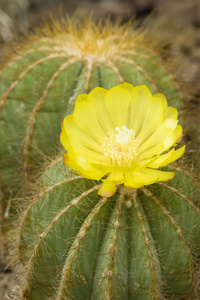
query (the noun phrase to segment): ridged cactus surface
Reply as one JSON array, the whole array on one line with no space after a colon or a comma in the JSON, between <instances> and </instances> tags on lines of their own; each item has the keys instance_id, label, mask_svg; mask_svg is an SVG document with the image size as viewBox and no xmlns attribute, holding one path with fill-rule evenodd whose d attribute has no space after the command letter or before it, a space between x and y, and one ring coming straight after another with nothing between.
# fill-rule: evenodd
<instances>
[{"instance_id":1,"label":"ridged cactus surface","mask_svg":"<svg viewBox=\"0 0 200 300\"><path fill-rule=\"evenodd\" d=\"M120 186L116 194L109 198L102 198L96 194L100 186L100 182L85 179L69 170L60 159L51 164L44 173L40 187L41 189L20 215L16 227L20 229L15 232L15 257L22 266L22 271L20 289L17 299L37 300L42 299L62 300L66 299L89 300L112 300L196 299L195 257L199 256L200 239L199 232L200 228L199 189L191 176L179 168L169 167L177 173L174 179L166 183L156 183L136 191Z\"/></svg>"},{"instance_id":2,"label":"ridged cactus surface","mask_svg":"<svg viewBox=\"0 0 200 300\"><path fill-rule=\"evenodd\" d=\"M180 110L181 105L179 93L175 84L166 71L157 53L152 50L153 46L147 40L146 36L138 32L130 26L113 26L109 23L96 25L90 19L74 25L72 21L59 22L54 21L52 26L45 25L43 30L39 30L22 41L11 45L10 55L5 61L0 76L0 166L0 182L4 190L18 189L17 183L23 182L22 178L33 171L32 167L40 161L44 155L51 155L55 153L59 144L60 125L63 118L73 111L73 104L78 94L88 92L97 86L110 88L126 81L134 85L145 84L153 93L160 92L165 94L170 105Z\"/></svg>"}]
</instances>

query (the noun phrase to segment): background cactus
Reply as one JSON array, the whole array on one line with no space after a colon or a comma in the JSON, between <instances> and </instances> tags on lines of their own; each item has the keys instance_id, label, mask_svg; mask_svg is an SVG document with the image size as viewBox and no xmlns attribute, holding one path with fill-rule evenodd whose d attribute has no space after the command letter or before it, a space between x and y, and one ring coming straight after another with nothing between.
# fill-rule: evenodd
<instances>
[{"instance_id":1,"label":"background cactus","mask_svg":"<svg viewBox=\"0 0 200 300\"><path fill-rule=\"evenodd\" d=\"M125 81L135 85L146 84L152 93L163 92L167 97L169 104L180 110L181 105L179 93L176 85L167 72L157 52L152 51L153 46L147 39L144 33L139 32L130 25L123 26L113 25L108 21L104 24L96 25L90 20L74 24L70 20L57 23L54 19L54 25L44 25L44 29L39 30L22 40L9 46L10 55L6 58L0 77L0 118L1 122L0 131L0 167L0 181L2 189L5 193L9 192L13 198L26 177L34 171L34 166L44 159L43 155L51 155L56 153L59 142L60 125L63 118L73 110L74 101L79 93L88 92L97 86L109 88Z\"/></svg>"},{"instance_id":2,"label":"background cactus","mask_svg":"<svg viewBox=\"0 0 200 300\"><path fill-rule=\"evenodd\" d=\"M17 299L49 299L59 300L64 299L75 299L79 300L94 299L102 300L109 299L146 299L197 299L196 290L197 284L195 266L196 259L199 254L200 240L199 232L200 228L199 190L195 181L187 172L178 167L169 167L177 173L174 179L166 183L157 183L136 191L120 186L117 193L112 198L102 198L96 194L100 186L98 182L85 179L68 169L60 158L50 164L42 176L39 191L27 205L27 198L24 210L18 219L13 238L15 239L13 256L16 263L16 258L22 267L21 282Z\"/></svg>"}]
</instances>

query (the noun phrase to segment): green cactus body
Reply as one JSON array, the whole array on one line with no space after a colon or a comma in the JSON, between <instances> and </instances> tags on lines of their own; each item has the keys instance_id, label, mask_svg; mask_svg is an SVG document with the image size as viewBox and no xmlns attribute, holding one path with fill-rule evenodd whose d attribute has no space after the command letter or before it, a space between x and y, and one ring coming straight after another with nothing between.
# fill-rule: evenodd
<instances>
[{"instance_id":1,"label":"green cactus body","mask_svg":"<svg viewBox=\"0 0 200 300\"><path fill-rule=\"evenodd\" d=\"M32 173L35 165L42 160L42 156L56 154L59 143L60 125L62 120L67 114L72 113L74 101L79 94L88 92L97 86L109 88L125 81L137 85L144 84L148 86L152 93L163 92L167 97L169 104L179 109L181 108L180 97L176 85L166 71L157 53L153 52L144 35L135 31L130 27L121 27L108 24L104 26L93 24L91 20L86 20L84 24L73 25L70 21L59 24L55 22L50 29L46 24L44 30L35 34L20 44L11 46L14 49L1 72L0 79L0 135L1 139L0 148L0 181L4 190L17 190L25 175Z\"/></svg>"},{"instance_id":2,"label":"green cactus body","mask_svg":"<svg viewBox=\"0 0 200 300\"><path fill-rule=\"evenodd\" d=\"M19 299L36 300L41 299L68 300L72 299L83 300L89 299L108 300L128 300L177 299L196 298L195 257L199 255L200 239L199 235L200 225L200 212L197 206L199 202L199 190L194 180L186 173L180 169L171 167L176 173L175 178L167 183L158 183L140 189L136 191L120 186L116 194L109 198L102 198L96 194L100 186L99 182L85 179L69 170L60 160L50 166L45 172L42 178L42 189L19 217L19 229L16 233L15 253L23 268Z\"/></svg>"}]
</instances>

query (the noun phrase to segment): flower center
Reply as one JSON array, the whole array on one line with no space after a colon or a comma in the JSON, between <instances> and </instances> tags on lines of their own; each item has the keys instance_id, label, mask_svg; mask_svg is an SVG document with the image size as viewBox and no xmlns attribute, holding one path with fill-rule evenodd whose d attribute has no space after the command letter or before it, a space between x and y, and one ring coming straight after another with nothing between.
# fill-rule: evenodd
<instances>
[{"instance_id":1,"label":"flower center","mask_svg":"<svg viewBox=\"0 0 200 300\"><path fill-rule=\"evenodd\" d=\"M136 139L135 138L135 133L131 130L129 130L124 124L121 128L121 129L117 127L115 129L110 135L110 137L103 139L105 140L104 144L101 145L102 148L104 153L110 160L111 165L115 167L125 166L129 166L134 164L136 160L138 144L138 140Z\"/></svg>"}]
</instances>

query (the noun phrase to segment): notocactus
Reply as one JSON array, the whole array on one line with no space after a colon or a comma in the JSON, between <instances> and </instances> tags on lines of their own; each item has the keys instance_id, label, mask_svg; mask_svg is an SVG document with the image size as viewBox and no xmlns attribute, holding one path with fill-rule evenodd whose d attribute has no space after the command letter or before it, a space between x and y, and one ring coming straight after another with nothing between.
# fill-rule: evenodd
<instances>
[{"instance_id":1,"label":"notocactus","mask_svg":"<svg viewBox=\"0 0 200 300\"><path fill-rule=\"evenodd\" d=\"M149 186L136 190L129 189L123 186L119 186L117 192L111 198L105 198L98 196L97 192L100 187L100 182L86 179L69 169L62 163L62 158L58 158L55 162L51 163L42 176L38 192L28 204L26 199L25 207L18 219L18 224L15 223L14 246L14 261L18 260L22 268L22 273L19 277L21 281L16 299L36 300L41 299L67 300L74 299L80 300L93 299L103 300L108 299L146 300L159 299L197 299L196 290L197 281L195 271L196 258L199 256L200 242L199 232L200 228L199 189L197 184L191 175L179 166L168 168L176 173L175 178L166 183L159 182Z\"/></svg>"},{"instance_id":2,"label":"notocactus","mask_svg":"<svg viewBox=\"0 0 200 300\"><path fill-rule=\"evenodd\" d=\"M33 173L35 167L43 158L56 153L59 143L60 123L65 116L73 111L74 101L79 93L88 92L97 86L109 88L125 81L134 85L146 84L152 93L160 92L165 94L170 105L180 109L181 105L180 96L176 85L168 73L162 61L159 57L158 52L153 50L153 46L148 40L148 36L134 29L132 25L124 26L112 25L110 21L96 25L89 19L73 23L73 21L55 21L50 25L44 24L44 29L40 29L19 41L10 45L9 55L5 58L0 77L0 117L1 121L0 132L0 183L5 192L10 191L13 197L13 192L18 190L19 186L23 187L24 178Z\"/></svg>"}]
</instances>

